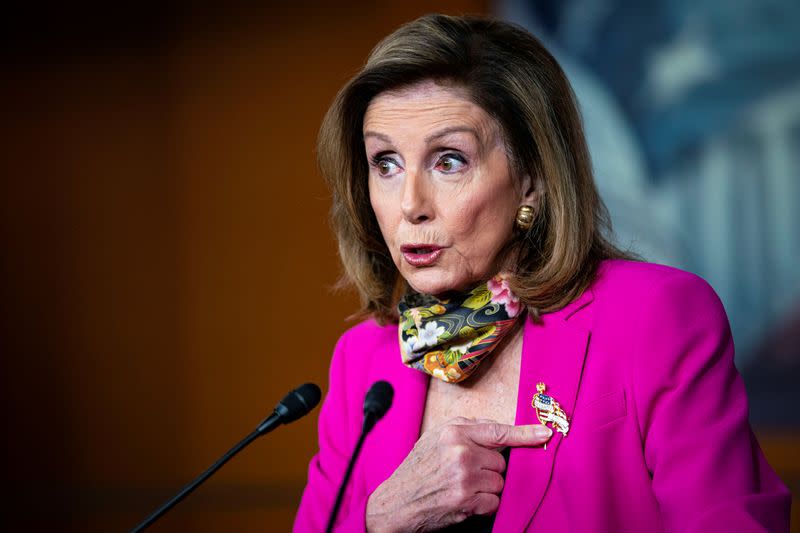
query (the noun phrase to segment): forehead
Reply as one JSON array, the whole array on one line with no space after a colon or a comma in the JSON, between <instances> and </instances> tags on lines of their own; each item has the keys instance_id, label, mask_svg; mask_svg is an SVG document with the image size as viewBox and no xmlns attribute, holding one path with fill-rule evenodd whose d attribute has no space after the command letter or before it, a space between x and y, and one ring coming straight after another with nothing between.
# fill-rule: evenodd
<instances>
[{"instance_id":1,"label":"forehead","mask_svg":"<svg viewBox=\"0 0 800 533\"><path fill-rule=\"evenodd\" d=\"M382 130L404 130L410 132L419 132L421 128L426 131L456 126L466 126L475 130L485 139L494 138L499 131L499 125L485 110L470 99L467 90L458 86L443 85L429 80L398 89L380 93L371 100L364 117L363 126L364 132L371 131L386 133Z\"/></svg>"}]
</instances>

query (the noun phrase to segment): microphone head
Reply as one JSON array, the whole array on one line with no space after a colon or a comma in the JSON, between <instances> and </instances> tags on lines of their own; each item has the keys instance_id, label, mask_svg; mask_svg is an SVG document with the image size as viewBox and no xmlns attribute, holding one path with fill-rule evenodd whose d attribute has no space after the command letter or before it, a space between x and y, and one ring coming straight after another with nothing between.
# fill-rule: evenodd
<instances>
[{"instance_id":1,"label":"microphone head","mask_svg":"<svg viewBox=\"0 0 800 533\"><path fill-rule=\"evenodd\" d=\"M279 415L282 423L286 424L294 421L308 414L319 402L321 398L321 390L316 384L310 383L306 383L291 391L279 402L275 408L275 413Z\"/></svg>"},{"instance_id":2,"label":"microphone head","mask_svg":"<svg viewBox=\"0 0 800 533\"><path fill-rule=\"evenodd\" d=\"M374 383L369 390L366 395L364 403L364 415L372 415L376 421L383 417L390 407L392 403L394 392L392 385L385 381L381 380Z\"/></svg>"}]
</instances>

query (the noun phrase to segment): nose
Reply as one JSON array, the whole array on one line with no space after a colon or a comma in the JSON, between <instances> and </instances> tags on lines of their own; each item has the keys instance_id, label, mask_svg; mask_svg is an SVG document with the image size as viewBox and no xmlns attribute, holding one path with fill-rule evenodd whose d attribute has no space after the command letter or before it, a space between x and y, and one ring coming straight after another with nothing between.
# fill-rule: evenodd
<instances>
[{"instance_id":1,"label":"nose","mask_svg":"<svg viewBox=\"0 0 800 533\"><path fill-rule=\"evenodd\" d=\"M430 196L430 185L424 172L420 172L415 170L407 170L403 184L403 189L401 203L401 209L404 217L407 221L415 224L429 220L433 218L433 213L432 204Z\"/></svg>"}]
</instances>

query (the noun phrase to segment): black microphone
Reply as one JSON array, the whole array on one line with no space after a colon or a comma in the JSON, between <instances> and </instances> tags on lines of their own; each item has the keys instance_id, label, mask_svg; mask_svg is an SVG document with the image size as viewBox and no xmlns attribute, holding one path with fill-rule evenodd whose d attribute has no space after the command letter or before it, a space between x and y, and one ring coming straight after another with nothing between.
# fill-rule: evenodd
<instances>
[{"instance_id":1,"label":"black microphone","mask_svg":"<svg viewBox=\"0 0 800 533\"><path fill-rule=\"evenodd\" d=\"M394 392L392 385L382 380L374 383L367 392L364 403L364 416L362 430L340 486L326 529L326 533L331 533L341 504L346 487L366 436L374 426L385 414L392 404Z\"/></svg>"},{"instance_id":2,"label":"black microphone","mask_svg":"<svg viewBox=\"0 0 800 533\"><path fill-rule=\"evenodd\" d=\"M377 381L371 387L366 395L364 403L364 427L362 431L369 432L377 421L381 419L391 406L394 392L392 385L385 381Z\"/></svg>"},{"instance_id":3,"label":"black microphone","mask_svg":"<svg viewBox=\"0 0 800 533\"><path fill-rule=\"evenodd\" d=\"M202 483L239 452L257 438L269 432L281 424L288 424L308 414L319 402L321 398L320 388L314 383L306 383L288 393L276 406L273 413L258 425L256 429L232 448L203 473L188 484L184 488L132 530L132 533L138 533L151 525L159 518L198 487Z\"/></svg>"}]
</instances>

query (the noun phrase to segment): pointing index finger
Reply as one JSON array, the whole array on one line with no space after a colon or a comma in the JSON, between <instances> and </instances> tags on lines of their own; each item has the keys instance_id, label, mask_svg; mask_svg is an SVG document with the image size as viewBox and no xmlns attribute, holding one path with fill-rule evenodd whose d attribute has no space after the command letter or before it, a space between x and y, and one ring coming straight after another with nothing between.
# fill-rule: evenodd
<instances>
[{"instance_id":1,"label":"pointing index finger","mask_svg":"<svg viewBox=\"0 0 800 533\"><path fill-rule=\"evenodd\" d=\"M498 423L480 423L465 427L466 434L474 443L487 448L498 448L506 446L535 446L543 444L551 437L553 431L543 425L526 425L516 426Z\"/></svg>"}]
</instances>

